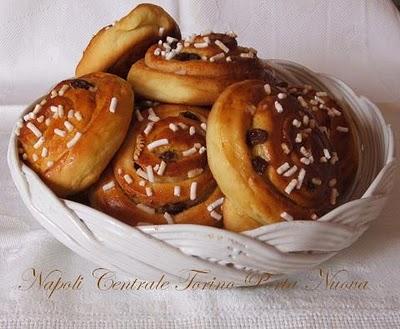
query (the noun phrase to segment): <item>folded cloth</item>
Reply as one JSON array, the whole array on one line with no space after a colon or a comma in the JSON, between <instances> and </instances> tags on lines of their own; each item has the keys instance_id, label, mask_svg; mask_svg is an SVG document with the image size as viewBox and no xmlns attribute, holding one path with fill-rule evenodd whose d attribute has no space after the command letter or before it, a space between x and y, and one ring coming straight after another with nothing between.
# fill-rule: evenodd
<instances>
[{"instance_id":1,"label":"folded cloth","mask_svg":"<svg viewBox=\"0 0 400 329\"><path fill-rule=\"evenodd\" d=\"M400 283L397 276L400 271L400 223L397 217L400 207L396 199L400 192L400 187L396 187L393 194L381 216L355 244L318 268L304 273L294 274L287 279L264 287L225 290L211 289L203 290L185 281L177 287L171 286L166 290L138 288L139 282L120 273L107 273L100 265L89 262L62 245L36 223L23 204L14 186L8 171L5 154L12 124L23 107L1 106L0 139L0 262L0 328L196 328L391 328L400 327ZM395 132L400 128L400 103L384 109L384 116L392 125ZM130 289L122 289L122 284L110 288L111 280L130 283ZM99 280L102 274L107 278Z\"/></svg>"}]
</instances>

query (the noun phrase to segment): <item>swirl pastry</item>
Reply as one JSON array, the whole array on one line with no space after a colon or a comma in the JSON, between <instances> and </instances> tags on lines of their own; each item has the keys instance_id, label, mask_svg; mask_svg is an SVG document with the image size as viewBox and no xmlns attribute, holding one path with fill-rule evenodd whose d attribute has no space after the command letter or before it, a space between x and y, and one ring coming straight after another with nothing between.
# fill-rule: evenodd
<instances>
[{"instance_id":1,"label":"swirl pastry","mask_svg":"<svg viewBox=\"0 0 400 329\"><path fill-rule=\"evenodd\" d=\"M114 75L103 73L97 73L84 76L79 79L65 80L56 85L51 92L35 105L32 111L24 116L18 123L17 133L19 142L20 152L24 160L33 170L39 174L58 196L65 196L77 193L88 187L96 181L122 143L129 127L133 109L133 93L129 84L124 80Z\"/></svg>"},{"instance_id":2,"label":"swirl pastry","mask_svg":"<svg viewBox=\"0 0 400 329\"><path fill-rule=\"evenodd\" d=\"M276 88L257 80L249 80L229 86L215 103L208 119L207 144L209 165L219 186L226 197L223 207L224 224L227 229L235 231L243 231L274 222L296 220L315 220L345 200L351 189L358 166L358 155L356 131L350 119L335 101L327 92L314 90L309 86L298 88Z\"/></svg>"},{"instance_id":3,"label":"swirl pastry","mask_svg":"<svg viewBox=\"0 0 400 329\"><path fill-rule=\"evenodd\" d=\"M165 43L161 41L150 47L146 53L145 58L138 61L132 66L127 78L137 93L146 98L169 103L175 103L191 105L212 105L222 91L230 84L247 79L257 78L262 79L266 78L266 73L261 65L254 49L241 47L237 45L236 36L232 33L223 34L217 33L209 33L211 34L192 36L184 40L180 40L168 36Z\"/></svg>"},{"instance_id":4,"label":"swirl pastry","mask_svg":"<svg viewBox=\"0 0 400 329\"><path fill-rule=\"evenodd\" d=\"M179 27L171 16L160 7L152 4L141 4L135 8L127 15L112 25L107 26L101 29L92 39L84 52L82 57L76 69L76 75L81 76L89 73L102 71L116 74L125 79L132 64L143 57L149 46L168 35L176 38L180 38L180 34Z\"/></svg>"},{"instance_id":5,"label":"swirl pastry","mask_svg":"<svg viewBox=\"0 0 400 329\"><path fill-rule=\"evenodd\" d=\"M116 156L112 165L99 182L95 185L90 194L91 205L100 210L131 225L146 223L158 224L187 223L217 226L222 224L222 217L218 208L223 201L222 195L208 167L205 143L206 127L206 122L209 111L203 108L178 105L161 104L149 108L136 111L138 121L132 126L125 142Z\"/></svg>"}]
</instances>

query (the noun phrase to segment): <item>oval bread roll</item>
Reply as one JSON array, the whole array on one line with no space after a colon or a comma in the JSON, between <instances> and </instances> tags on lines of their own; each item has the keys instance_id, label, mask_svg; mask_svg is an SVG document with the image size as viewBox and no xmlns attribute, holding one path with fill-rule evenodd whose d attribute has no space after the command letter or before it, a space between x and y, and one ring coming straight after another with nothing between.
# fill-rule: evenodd
<instances>
[{"instance_id":1,"label":"oval bread roll","mask_svg":"<svg viewBox=\"0 0 400 329\"><path fill-rule=\"evenodd\" d=\"M160 7L152 4L140 4L127 15L112 25L107 26L103 28L94 36L85 50L81 59L76 69L76 76L81 76L89 73L98 72L107 72L115 74L125 79L132 64L143 57L148 47L160 39L164 39L168 35L175 37L180 38L180 31L178 26L172 17Z\"/></svg>"}]
</instances>

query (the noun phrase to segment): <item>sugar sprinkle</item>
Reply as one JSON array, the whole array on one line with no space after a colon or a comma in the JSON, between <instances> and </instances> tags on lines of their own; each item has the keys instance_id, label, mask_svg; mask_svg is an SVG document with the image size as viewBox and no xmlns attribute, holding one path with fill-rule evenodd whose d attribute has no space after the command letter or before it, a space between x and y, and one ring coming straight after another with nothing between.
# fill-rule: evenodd
<instances>
[{"instance_id":1,"label":"sugar sprinkle","mask_svg":"<svg viewBox=\"0 0 400 329\"><path fill-rule=\"evenodd\" d=\"M114 181L111 181L102 186L103 191L107 191L113 188L114 186L115 188L115 184Z\"/></svg>"}]
</instances>

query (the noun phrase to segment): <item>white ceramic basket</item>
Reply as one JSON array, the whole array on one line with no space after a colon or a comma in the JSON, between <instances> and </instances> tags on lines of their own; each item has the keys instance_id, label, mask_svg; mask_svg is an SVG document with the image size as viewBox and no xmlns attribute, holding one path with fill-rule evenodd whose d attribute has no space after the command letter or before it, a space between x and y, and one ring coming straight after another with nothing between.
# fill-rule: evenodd
<instances>
[{"instance_id":1,"label":"white ceramic basket","mask_svg":"<svg viewBox=\"0 0 400 329\"><path fill-rule=\"evenodd\" d=\"M316 221L298 221L277 223L239 234L216 228L186 224L131 227L105 214L78 203L57 198L32 170L19 160L15 134L11 136L8 152L8 163L14 181L25 204L36 219L62 243L82 256L104 267L126 273L134 277L150 281L158 280L164 273L170 282L186 280L192 274L191 270L202 271L196 278L202 281L214 280L235 286L254 285L264 278L275 279L287 274L317 266L356 241L368 227L370 222L377 218L384 205L393 184L395 171L395 159L394 140L390 126L386 124L378 108L366 98L356 96L352 90L342 82L329 76L314 73L300 65L288 61L268 60L268 64L273 66L278 76L293 84L310 84L321 90L328 90L336 96L344 107L348 108L357 128L361 142L360 167L351 197L351 201L335 209ZM264 273L273 274L271 278ZM31 111L32 106L25 111Z\"/></svg>"}]
</instances>

